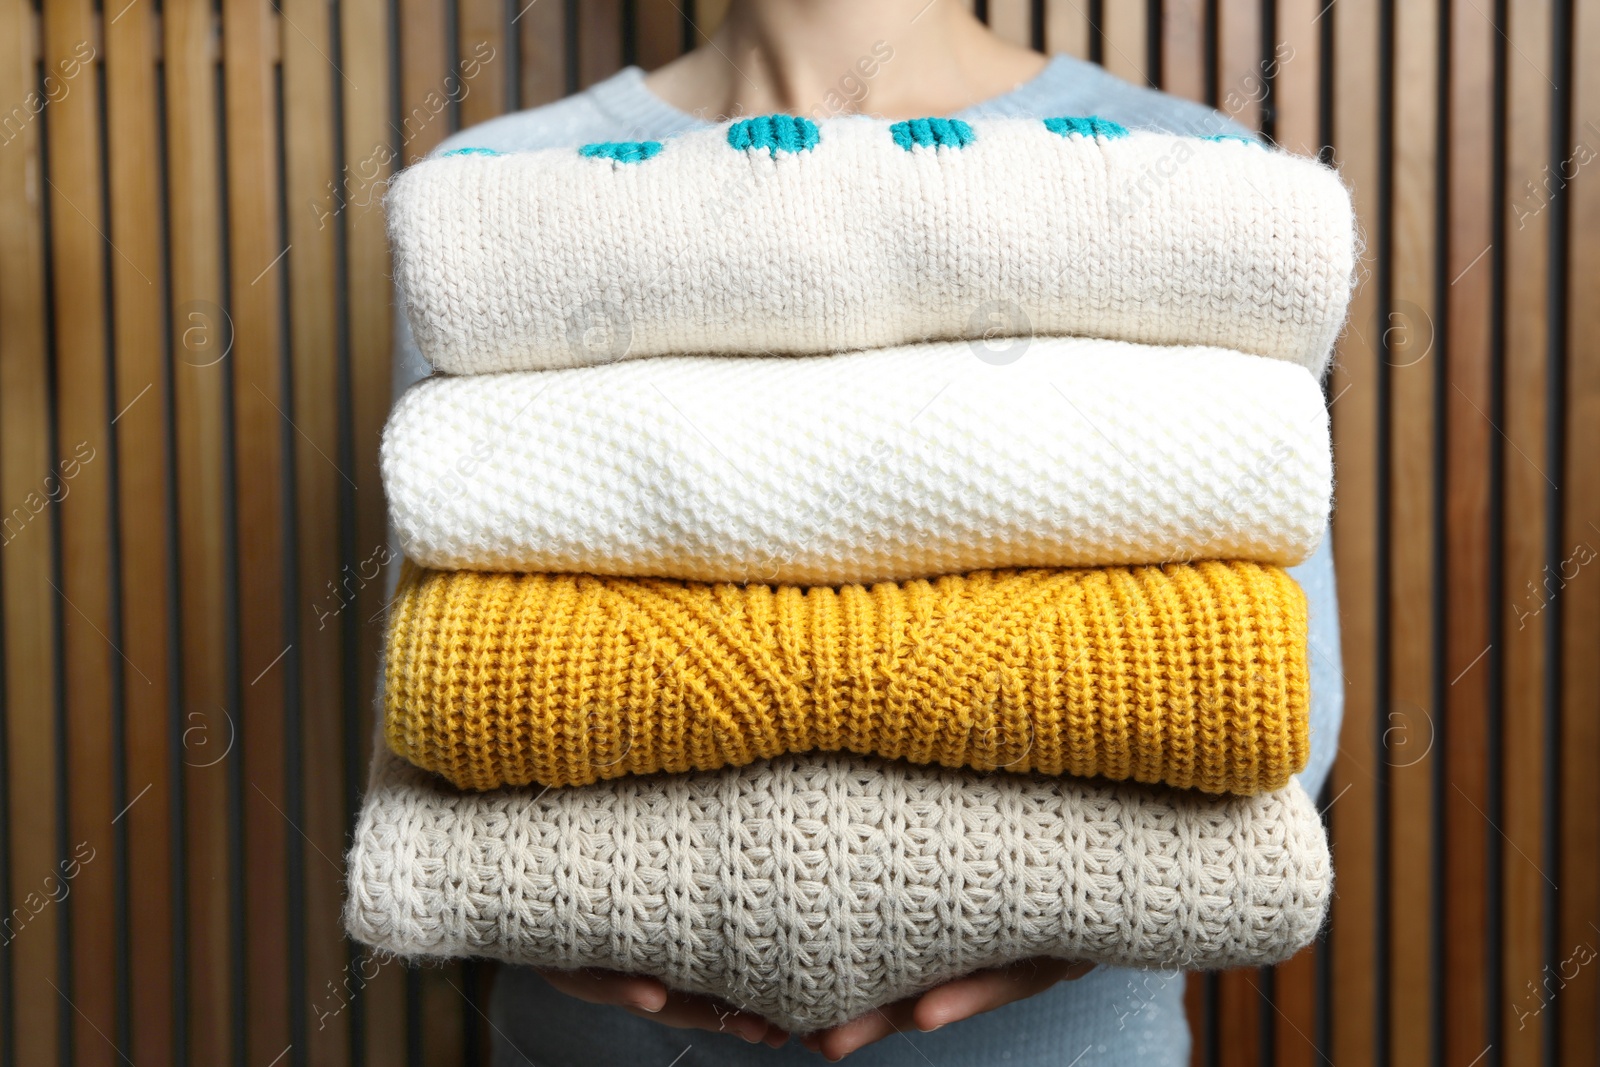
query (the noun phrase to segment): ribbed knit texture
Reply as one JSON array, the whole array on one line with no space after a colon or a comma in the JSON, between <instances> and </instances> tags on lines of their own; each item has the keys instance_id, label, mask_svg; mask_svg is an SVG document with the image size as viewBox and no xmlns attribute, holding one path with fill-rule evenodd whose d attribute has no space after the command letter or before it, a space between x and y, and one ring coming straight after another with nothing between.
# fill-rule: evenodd
<instances>
[{"instance_id":1,"label":"ribbed knit texture","mask_svg":"<svg viewBox=\"0 0 1600 1067\"><path fill-rule=\"evenodd\" d=\"M981 775L840 755L797 756L719 772L636 777L577 788L462 794L378 746L349 857L345 927L356 941L404 957L484 957L551 968L595 967L659 978L671 988L707 994L801 1032L833 1025L970 971L1040 955L1127 966L1199 969L1270 965L1287 959L1316 937L1330 894L1330 855L1316 807L1298 784L1247 799L1034 775Z\"/></svg>"},{"instance_id":2,"label":"ribbed knit texture","mask_svg":"<svg viewBox=\"0 0 1600 1067\"><path fill-rule=\"evenodd\" d=\"M1324 532L1333 478L1324 397L1309 373L1290 364L1216 349L1168 348L1076 339L1033 339L988 347L960 342L802 359L661 358L572 370L427 380L410 389L391 414L382 448L383 484L404 554L431 567L591 573L815 585L917 578L1002 567L1089 566L1232 558L1286 565L1308 558Z\"/></svg>"},{"instance_id":3,"label":"ribbed knit texture","mask_svg":"<svg viewBox=\"0 0 1600 1067\"><path fill-rule=\"evenodd\" d=\"M1282 788L1308 758L1308 685L1304 596L1284 571L1254 564L1210 562L1149 567L987 573L841 589L696 584L663 580L423 571L407 563L389 618L385 736L397 754L463 788L583 784L632 773L707 770L811 750L846 750L956 767L1125 779L1249 795Z\"/></svg>"},{"instance_id":4,"label":"ribbed knit texture","mask_svg":"<svg viewBox=\"0 0 1600 1067\"><path fill-rule=\"evenodd\" d=\"M654 158L621 162L565 148L497 156L461 155L427 160L403 171L389 186L386 209L398 280L420 350L442 371L462 374L569 367L673 353L819 353L1002 333L1104 337L1158 344L1209 344L1295 362L1320 375L1344 319L1356 259L1351 198L1334 171L1308 159L1254 145L1135 131L1122 137L1062 136L1038 119L975 119L969 143L900 147L886 121L849 118L818 123L815 144L797 149L730 136L726 126L670 137Z\"/></svg>"}]
</instances>

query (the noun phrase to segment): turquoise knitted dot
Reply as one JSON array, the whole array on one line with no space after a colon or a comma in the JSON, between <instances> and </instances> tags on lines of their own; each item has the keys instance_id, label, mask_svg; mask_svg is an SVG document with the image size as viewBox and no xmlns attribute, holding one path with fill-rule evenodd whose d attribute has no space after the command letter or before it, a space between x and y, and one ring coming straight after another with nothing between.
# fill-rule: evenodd
<instances>
[{"instance_id":1,"label":"turquoise knitted dot","mask_svg":"<svg viewBox=\"0 0 1600 1067\"><path fill-rule=\"evenodd\" d=\"M636 163L651 159L661 151L662 143L653 140L634 142L602 142L586 144L579 148L579 155L589 158L605 158L621 163Z\"/></svg>"},{"instance_id":2,"label":"turquoise knitted dot","mask_svg":"<svg viewBox=\"0 0 1600 1067\"><path fill-rule=\"evenodd\" d=\"M1264 147L1255 140L1251 138L1235 134L1224 133L1207 136L1204 140L1215 142L1238 142L1257 147Z\"/></svg>"},{"instance_id":3,"label":"turquoise knitted dot","mask_svg":"<svg viewBox=\"0 0 1600 1067\"><path fill-rule=\"evenodd\" d=\"M910 151L917 146L937 148L944 147L955 149L964 148L976 138L974 132L969 124L960 120L933 117L898 122L891 125L890 132L896 144L906 151Z\"/></svg>"},{"instance_id":4,"label":"turquoise knitted dot","mask_svg":"<svg viewBox=\"0 0 1600 1067\"><path fill-rule=\"evenodd\" d=\"M811 149L818 143L819 135L816 123L802 117L777 114L742 120L731 125L727 135L728 145L739 151L766 149L774 158L779 152L792 153Z\"/></svg>"},{"instance_id":5,"label":"turquoise knitted dot","mask_svg":"<svg viewBox=\"0 0 1600 1067\"><path fill-rule=\"evenodd\" d=\"M1052 132L1064 137L1077 135L1096 138L1113 139L1127 136L1129 131L1120 124L1094 116L1086 117L1061 117L1047 118L1043 120L1044 126Z\"/></svg>"},{"instance_id":6,"label":"turquoise knitted dot","mask_svg":"<svg viewBox=\"0 0 1600 1067\"><path fill-rule=\"evenodd\" d=\"M442 157L459 156L500 156L500 152L484 147L464 147L442 153Z\"/></svg>"}]
</instances>

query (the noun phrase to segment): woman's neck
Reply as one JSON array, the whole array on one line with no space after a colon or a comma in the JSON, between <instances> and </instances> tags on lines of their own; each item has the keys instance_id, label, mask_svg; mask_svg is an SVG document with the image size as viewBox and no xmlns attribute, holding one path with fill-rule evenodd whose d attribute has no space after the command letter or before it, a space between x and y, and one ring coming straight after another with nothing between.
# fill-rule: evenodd
<instances>
[{"instance_id":1,"label":"woman's neck","mask_svg":"<svg viewBox=\"0 0 1600 1067\"><path fill-rule=\"evenodd\" d=\"M671 105L709 119L777 112L824 117L846 113L866 113L899 118L949 114L1007 92L1036 75L1047 62L1042 55L998 39L957 0L735 0L709 43L648 75L647 86Z\"/></svg>"}]
</instances>

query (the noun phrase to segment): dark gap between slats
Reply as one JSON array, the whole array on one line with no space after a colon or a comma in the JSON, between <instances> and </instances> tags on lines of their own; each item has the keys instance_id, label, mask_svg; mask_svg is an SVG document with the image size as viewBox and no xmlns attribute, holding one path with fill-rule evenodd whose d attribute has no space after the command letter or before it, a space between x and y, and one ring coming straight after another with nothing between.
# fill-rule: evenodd
<instances>
[{"instance_id":1,"label":"dark gap between slats","mask_svg":"<svg viewBox=\"0 0 1600 1067\"><path fill-rule=\"evenodd\" d=\"M112 968L114 977L113 1043L118 1050L132 1046L128 824L118 817L127 804L126 683L122 662L113 661L110 673L110 716L113 810L106 815L112 822L113 896ZM114 422L118 406L115 290L111 257L116 254L108 243L102 250L106 442L111 474L108 478L108 640L114 649L121 649L124 642L122 544L119 436ZM96 144L101 170L100 206L107 233L113 232L111 194L112 173L108 138L109 118L104 58L94 65L99 116Z\"/></svg>"},{"instance_id":2,"label":"dark gap between slats","mask_svg":"<svg viewBox=\"0 0 1600 1067\"><path fill-rule=\"evenodd\" d=\"M396 157L396 169L404 165L403 142L405 127L403 123L402 60L400 25L400 0L387 0L386 8L387 12L388 89L389 93L390 131L397 142L391 145ZM340 173L341 185L344 176Z\"/></svg>"},{"instance_id":3,"label":"dark gap between slats","mask_svg":"<svg viewBox=\"0 0 1600 1067\"><path fill-rule=\"evenodd\" d=\"M1258 69L1262 86L1260 105L1261 126L1260 131L1263 138L1269 145L1277 142L1276 84L1279 67L1276 56L1277 42L1276 0L1261 0L1258 51Z\"/></svg>"},{"instance_id":4,"label":"dark gap between slats","mask_svg":"<svg viewBox=\"0 0 1600 1067\"><path fill-rule=\"evenodd\" d=\"M1277 976L1275 967L1261 967L1256 970L1259 977L1257 1015L1257 1032L1256 1037L1258 1049L1257 1061L1258 1067L1275 1067L1276 1059L1275 1055Z\"/></svg>"},{"instance_id":5,"label":"dark gap between slats","mask_svg":"<svg viewBox=\"0 0 1600 1067\"><path fill-rule=\"evenodd\" d=\"M1104 16L1104 0L1089 0L1088 5L1089 36L1088 40L1089 50L1089 58L1092 62L1103 65L1105 57L1105 38L1102 28ZM1129 2L1129 0L1113 0L1113 2Z\"/></svg>"},{"instance_id":6,"label":"dark gap between slats","mask_svg":"<svg viewBox=\"0 0 1600 1067\"><path fill-rule=\"evenodd\" d=\"M284 803L287 820L295 830L305 824L300 757L300 658L296 630L299 613L298 511L297 472L292 437L286 432L281 438L283 550L284 613L282 638L285 642L283 727L285 736ZM286 835L284 863L290 1038L287 1067L302 1067L306 1063L307 1017L303 840L299 832ZM279 291L280 393L289 430L295 421L292 325L290 312L294 259L285 255ZM279 244L288 249L288 180L282 64L274 68L275 143L278 163ZM339 56L338 5L332 2L328 9L331 52ZM334 174L343 175L342 137L336 125L334 133ZM338 78L333 78L334 114L342 112Z\"/></svg>"},{"instance_id":7,"label":"dark gap between slats","mask_svg":"<svg viewBox=\"0 0 1600 1067\"><path fill-rule=\"evenodd\" d=\"M237 457L234 360L225 358L219 364L223 379L222 426L223 567L225 688L229 705L226 711L237 737L242 699L239 659L240 651L237 490ZM244 873L244 833L242 755L234 744L224 760L227 782L227 824L226 860L228 883L229 1009L232 1034L231 1057L236 1067L246 1067L246 941L243 899ZM231 257L231 213L227 163L227 96L224 66L219 62L215 65L216 133L220 219L222 303L228 322L235 322Z\"/></svg>"},{"instance_id":8,"label":"dark gap between slats","mask_svg":"<svg viewBox=\"0 0 1600 1067\"><path fill-rule=\"evenodd\" d=\"M1215 110L1218 106L1220 98L1219 91L1219 34L1220 30L1218 0L1207 0L1205 7L1203 31L1203 49L1205 102Z\"/></svg>"},{"instance_id":9,"label":"dark gap between slats","mask_svg":"<svg viewBox=\"0 0 1600 1067\"><path fill-rule=\"evenodd\" d=\"M452 81L459 86L460 71L459 58L461 54L460 43L460 19L459 0L445 0L445 24L443 28L443 46L447 59L445 88L448 101L447 113L449 134L461 130L461 92L448 90Z\"/></svg>"},{"instance_id":10,"label":"dark gap between slats","mask_svg":"<svg viewBox=\"0 0 1600 1067\"><path fill-rule=\"evenodd\" d=\"M1561 573L1564 558L1565 476L1567 330L1569 247L1567 182L1558 180L1551 196L1548 259L1547 324L1546 460L1552 485L1546 489L1545 568ZM1543 974L1559 973L1562 958L1560 904L1556 880L1563 870L1561 844L1561 762L1565 603L1558 592L1553 608L1543 619L1546 653L1544 658L1545 770L1543 777L1543 859L1546 870L1555 874L1544 879ZM1567 173L1573 109L1572 92L1573 0L1555 0L1552 14L1550 124L1548 168L1558 177ZM1542 1030L1543 1062L1549 1067L1559 1064L1561 1024L1564 1008L1558 997L1550 998L1551 1014Z\"/></svg>"},{"instance_id":11,"label":"dark gap between slats","mask_svg":"<svg viewBox=\"0 0 1600 1067\"><path fill-rule=\"evenodd\" d=\"M407 963L405 967L405 1007L406 1059L407 1067L424 1067L423 1052L421 978L416 965Z\"/></svg>"},{"instance_id":12,"label":"dark gap between slats","mask_svg":"<svg viewBox=\"0 0 1600 1067\"><path fill-rule=\"evenodd\" d=\"M620 33L621 39L621 60L624 67L636 65L638 53L638 35L637 0L622 0Z\"/></svg>"},{"instance_id":13,"label":"dark gap between slats","mask_svg":"<svg viewBox=\"0 0 1600 1067\"><path fill-rule=\"evenodd\" d=\"M1319 65L1318 108L1319 160L1326 164L1332 165L1334 158L1333 150L1334 110L1335 17L1330 12L1326 12L1317 22L1318 32Z\"/></svg>"},{"instance_id":14,"label":"dark gap between slats","mask_svg":"<svg viewBox=\"0 0 1600 1067\"><path fill-rule=\"evenodd\" d=\"M64 612L70 610L62 593L61 534L58 510L51 508L48 521L50 533L50 580L57 591L51 639L53 663L53 759L55 775L56 852L59 859L69 855L69 806L66 711L65 707ZM38 200L41 225L43 311L46 337L48 428L47 456L50 470L58 469L59 458L57 445L59 400L55 314L53 231L50 195L42 191ZM57 984L62 997L70 1002L73 995L71 959L71 897L61 902L57 933ZM72 1067L73 1012L58 1001L55 1016L62 1067ZM39 166L42 189L50 189L49 108L39 111ZM44 93L41 62L36 90Z\"/></svg>"},{"instance_id":15,"label":"dark gap between slats","mask_svg":"<svg viewBox=\"0 0 1600 1067\"><path fill-rule=\"evenodd\" d=\"M1162 86L1162 0L1144 0L1144 82L1151 86Z\"/></svg>"},{"instance_id":16,"label":"dark gap between slats","mask_svg":"<svg viewBox=\"0 0 1600 1067\"><path fill-rule=\"evenodd\" d=\"M505 90L506 111L515 111L527 106L521 95L523 58L520 40L520 23L522 0L503 0L502 23L502 38L505 51L504 66ZM341 287L347 284L341 280Z\"/></svg>"},{"instance_id":17,"label":"dark gap between slats","mask_svg":"<svg viewBox=\"0 0 1600 1067\"><path fill-rule=\"evenodd\" d=\"M162 385L165 393L167 423L165 440L168 590L168 654L169 690L167 743L170 786L168 818L173 967L170 983L173 1009L170 1025L174 1064L188 1065L188 1026L189 1020L187 910L187 841L184 825L186 793L183 771L184 752L182 607L180 570L177 449L176 378L173 354L171 211L171 186L167 152L169 148L165 66L158 62L156 71L161 225L163 351L167 354Z\"/></svg>"},{"instance_id":18,"label":"dark gap between slats","mask_svg":"<svg viewBox=\"0 0 1600 1067\"><path fill-rule=\"evenodd\" d=\"M1203 982L1204 1033L1199 1043L1201 1059L1203 1067L1217 1067L1221 1064L1219 1024L1220 1005L1219 978L1216 972L1206 972L1200 977Z\"/></svg>"}]
</instances>

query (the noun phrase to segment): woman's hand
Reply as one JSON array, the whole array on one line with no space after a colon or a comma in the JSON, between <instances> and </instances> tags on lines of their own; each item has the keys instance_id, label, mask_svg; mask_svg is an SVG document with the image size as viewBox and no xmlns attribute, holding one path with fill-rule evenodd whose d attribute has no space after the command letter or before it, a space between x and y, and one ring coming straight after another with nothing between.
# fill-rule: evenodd
<instances>
[{"instance_id":1,"label":"woman's hand","mask_svg":"<svg viewBox=\"0 0 1600 1067\"><path fill-rule=\"evenodd\" d=\"M1038 994L1061 981L1077 979L1093 971L1094 964L1044 958L1023 961L1001 968L980 971L933 988L923 994L902 1000L833 1028L802 1037L803 1045L833 1062L891 1034L910 1029L927 1032Z\"/></svg>"},{"instance_id":2,"label":"woman's hand","mask_svg":"<svg viewBox=\"0 0 1600 1067\"><path fill-rule=\"evenodd\" d=\"M753 1014L737 1010L710 998L668 990L656 979L592 969L575 971L540 970L541 976L558 991L586 1002L621 1007L638 1016L669 1026L735 1034L752 1043L764 1043L775 1048L784 1044L789 1036L788 1032Z\"/></svg>"},{"instance_id":3,"label":"woman's hand","mask_svg":"<svg viewBox=\"0 0 1600 1067\"><path fill-rule=\"evenodd\" d=\"M1040 993L1059 982L1079 978L1093 970L1093 964L1041 958L974 973L889 1005L834 1028L804 1036L804 1045L833 1062L889 1035L909 1029L926 1032ZM593 969L576 971L540 970L541 976L560 992L587 1002L620 1007L636 1015L668 1026L734 1034L750 1042L779 1047L788 1040L788 1032L751 1013L743 1012L711 998L671 991L656 979Z\"/></svg>"}]
</instances>

